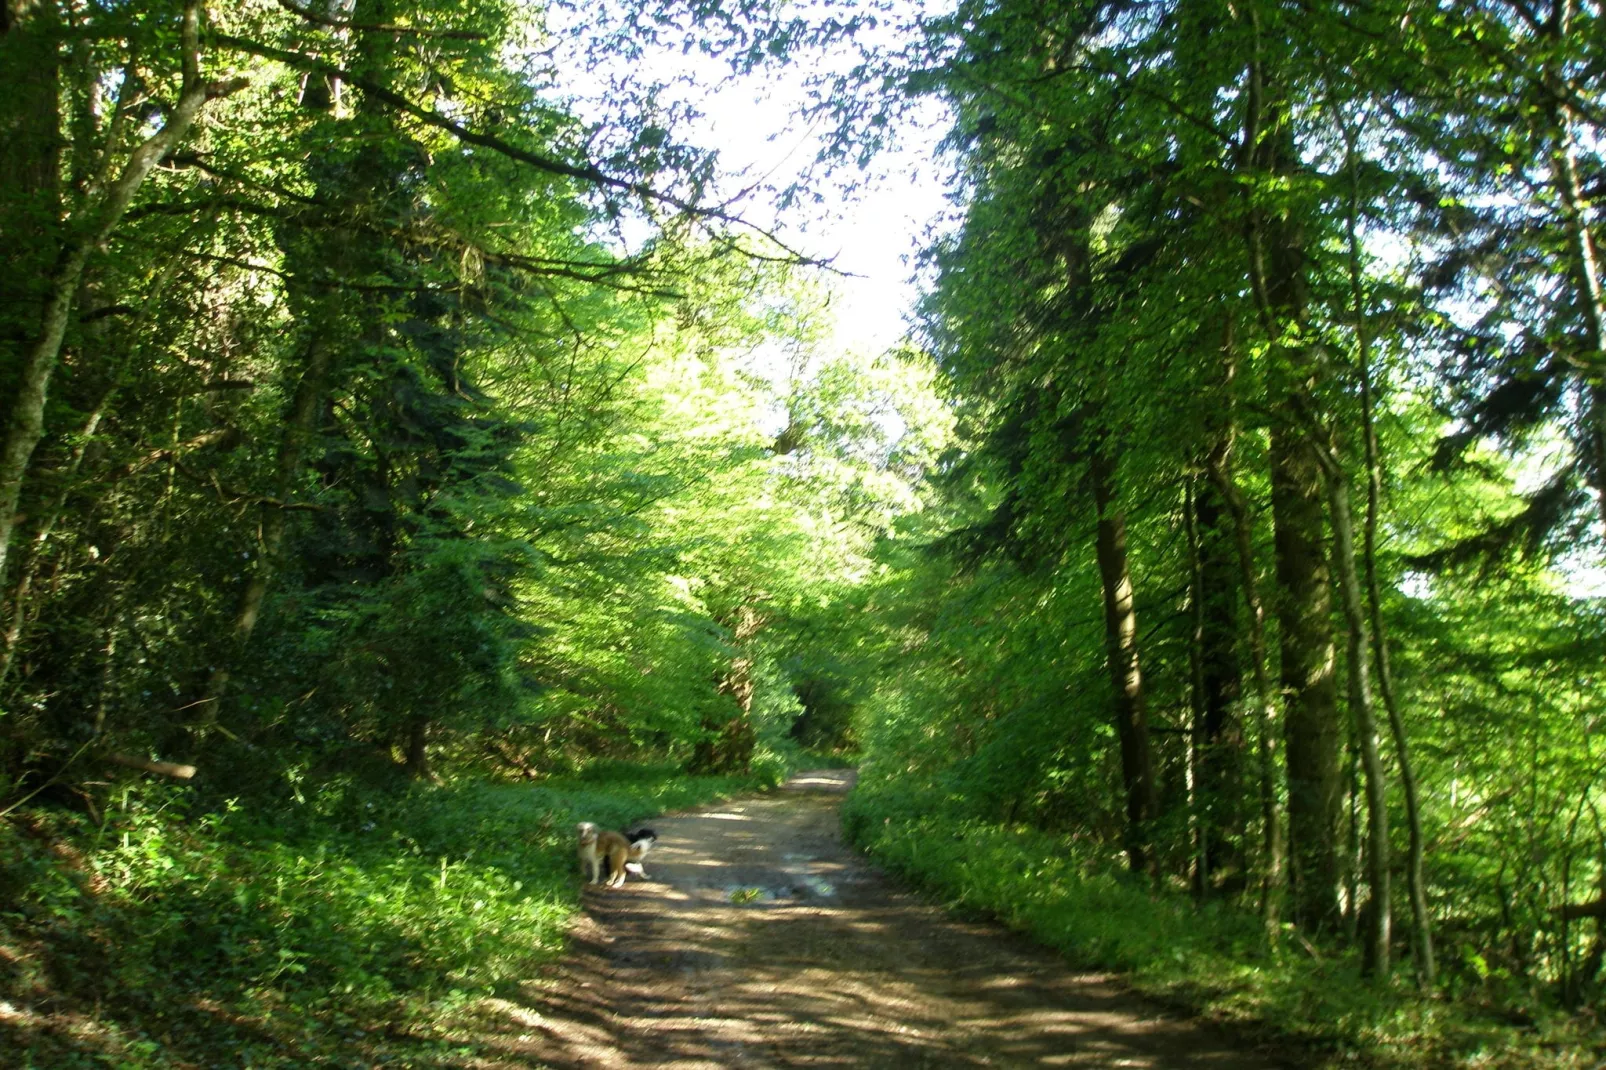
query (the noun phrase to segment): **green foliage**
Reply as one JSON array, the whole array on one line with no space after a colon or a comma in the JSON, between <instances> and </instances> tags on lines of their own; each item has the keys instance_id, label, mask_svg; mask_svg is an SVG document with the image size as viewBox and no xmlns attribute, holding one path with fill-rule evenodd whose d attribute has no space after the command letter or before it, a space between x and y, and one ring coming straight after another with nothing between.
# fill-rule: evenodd
<instances>
[{"instance_id":1,"label":"green foliage","mask_svg":"<svg viewBox=\"0 0 1606 1070\"><path fill-rule=\"evenodd\" d=\"M650 750L686 757L733 725L776 753L800 711L793 685L833 657L830 639L800 644L840 592L865 579L873 540L921 501L914 487L946 433L928 362L912 352L875 358L826 352L828 293L787 253L762 242L723 209L702 203L712 157L681 143L644 84L613 94L602 127L571 114L575 78L547 64L542 10L491 0L456 6L408 0L365 6L348 32L290 6L204 6L194 58L206 78L232 79L173 159L142 183L73 295L86 312L63 343L74 356L53 369L43 443L22 480L21 522L3 580L0 767L10 802L50 778L91 740L75 776L114 753L196 761L214 803L235 790L281 797L286 786L395 761L417 778L492 767L525 775L571 768L585 756ZM0 216L83 213L96 168L114 174L139 146L135 109L163 107L184 77L177 44L185 6L174 1L139 12L93 9L64 20L50 48L19 36L20 76L61 90L38 114L0 104L0 129L56 122L61 131L4 158L55 188L0 192ZM622 12L596 9L565 27L578 51L627 47L602 28ZM16 378L35 325L24 317L0 333L0 377ZM57 260L64 233L31 227L20 260Z\"/></svg>"},{"instance_id":2,"label":"green foliage","mask_svg":"<svg viewBox=\"0 0 1606 1070\"><path fill-rule=\"evenodd\" d=\"M1362 995L1346 948L1368 895L1357 775L1359 693L1315 711L1302 697L1349 668L1325 640L1353 623L1320 607L1330 553L1325 481L1375 520L1376 626L1389 636L1401 730L1414 758L1442 992L1526 1020L1600 999L1606 929L1575 914L1606 890L1598 694L1606 607L1578 589L1598 568L1606 412L1592 203L1602 186L1599 5L1304 6L1188 0L1155 7L964 0L879 55L866 34L886 11L802 15L761 4L534 6L498 0L363 0L342 28L286 5L23 4L0 42L0 396L6 400L6 552L0 583L0 808L33 802L2 825L5 989L86 1009L109 987L155 994L49 1054L138 1065L224 1026L250 1057L297 1066L327 1053L286 1047L298 1023L435 1007L495 988L552 949L566 909L564 827L577 813L613 823L742 783L773 783L810 748L866 757L849 827L892 863L1077 955L1231 1013L1316 1022L1311 1034L1367 1050L1459 1058L1481 1026L1382 984ZM580 115L581 73L552 60L553 32L591 66L673 38L742 70L836 40L867 50L823 112L865 120L834 151L884 143L888 116L924 94L947 105L962 221L928 250L921 342L878 355L830 351L829 288L709 200L716 157L687 144L640 63ZM1314 795L1335 806L1293 835L1296 861L1331 856L1333 921L1266 948L1238 908L1283 906L1266 832ZM214 85L195 125L114 212L103 194L199 79ZM1136 761L1111 711L1141 706L1153 808L1132 818ZM192 789L136 789L122 771L153 759L196 762ZM1402 826L1406 752L1385 747L1379 823ZM1151 845L1152 888L1107 872L1131 836ZM1291 457L1311 467L1305 512L1289 511ZM1133 705L1110 671L1123 640L1133 648ZM74 310L42 365L53 308ZM688 764L740 779L678 779Z\"/></svg>"},{"instance_id":3,"label":"green foliage","mask_svg":"<svg viewBox=\"0 0 1606 1070\"><path fill-rule=\"evenodd\" d=\"M1524 1022L1598 1002L1606 949L1595 914L1603 881L1595 692L1603 643L1599 579L1602 395L1595 380L1601 316L1584 203L1601 178L1595 8L1453 5L1423 23L1407 4L1353 11L1188 1L1166 5L967 3L924 21L920 53L881 52L861 73L947 105L962 219L930 245L922 326L963 445L933 475L929 510L902 523L913 538L878 545L879 574L849 600L866 610L854 644L857 679L875 681L856 714L867 788L906 838L881 846L919 871L926 835L942 887L1077 948L1082 959L1146 969L1167 947L1218 967L1242 932L1217 917L1226 902L1295 921L1316 955L1343 960L1383 896L1371 861L1389 853L1396 956L1439 934L1438 976L1417 959L1422 985ZM1082 877L1061 875L1074 923L1035 916L1036 889L1012 878L1040 865L979 857L971 868L948 836L977 822L1034 846L1070 841ZM1192 944L1180 900L1151 915L1100 873L1134 837L1159 888L1194 893L1200 926L1228 944ZM1380 970L1377 995L1361 1010L1311 1003L1342 1037L1413 1035L1378 1023L1433 1015ZM1296 1021L1314 981L1272 969L1260 1014ZM1371 705L1386 728L1373 774L1383 791L1367 803L1360 774ZM1340 614L1340 578L1352 563L1359 587L1375 573L1374 613ZM1425 848L1424 918L1412 920L1405 861L1416 840ZM1381 682L1372 636L1386 641L1391 677ZM947 807L954 815L928 830L912 816ZM1336 537L1347 510L1354 547ZM888 794L903 779L919 799Z\"/></svg>"},{"instance_id":4,"label":"green foliage","mask_svg":"<svg viewBox=\"0 0 1606 1070\"><path fill-rule=\"evenodd\" d=\"M260 1066L298 1066L313 1058L430 1059L431 1043L402 1035L430 1036L460 1007L525 980L557 953L579 897L580 880L573 856L573 825L582 819L620 828L651 814L717 799L759 785L758 778L686 778L672 765L608 764L534 787L479 784L378 793L346 778L329 782L282 813L231 803L215 811L201 810L192 789L126 790L98 825L57 812L32 811L0 832L6 904L0 916L0 945L8 948L1 982L13 1003L3 1027L8 1064L159 1066L220 1060ZM47 1024L93 1013L94 1028L76 1032ZM354 1034L384 1020L403 1030L391 1036Z\"/></svg>"},{"instance_id":5,"label":"green foliage","mask_svg":"<svg viewBox=\"0 0 1606 1070\"><path fill-rule=\"evenodd\" d=\"M1453 1006L1410 994L1399 985L1381 993L1360 975L1356 953L1331 956L1301 943L1291 930L1270 945L1256 915L1221 901L1203 905L1117 871L1117 862L1094 842L979 817L969 799L957 793L880 778L862 781L843 809L846 835L883 865L956 908L998 920L1061 952L1072 966L1121 972L1139 990L1196 1013L1234 1022L1282 1045L1297 1045L1299 1064L1364 1065L1382 1067L1461 1066L1516 1068L1585 1067L1606 1055L1606 1045L1567 1016L1542 1011L1526 1033L1509 1029L1509 1011Z\"/></svg>"}]
</instances>

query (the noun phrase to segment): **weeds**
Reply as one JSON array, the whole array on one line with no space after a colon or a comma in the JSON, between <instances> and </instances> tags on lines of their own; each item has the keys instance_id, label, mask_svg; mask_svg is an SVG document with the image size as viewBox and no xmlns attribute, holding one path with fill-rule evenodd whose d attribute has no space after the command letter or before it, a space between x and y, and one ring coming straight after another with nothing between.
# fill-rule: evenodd
<instances>
[{"instance_id":1,"label":"weeds","mask_svg":"<svg viewBox=\"0 0 1606 1070\"><path fill-rule=\"evenodd\" d=\"M530 977L557 954L581 889L570 841L575 820L615 825L757 787L752 778L687 778L671 767L618 765L536 787L477 784L382 794L333 782L289 810L266 814L238 806L193 815L190 789L148 786L121 794L102 825L62 811L19 811L0 831L0 1065L155 1067L189 1064L265 1067L370 1064L433 1066L460 1061L462 1042L451 1031L453 1016L475 1001Z\"/></svg>"},{"instance_id":2,"label":"weeds","mask_svg":"<svg viewBox=\"0 0 1606 1070\"><path fill-rule=\"evenodd\" d=\"M1257 916L1224 903L1198 903L1118 872L1116 861L1078 852L1064 839L1031 828L981 821L938 791L863 781L843 807L846 836L892 871L964 910L993 917L1061 952L1077 966L1121 971L1136 989L1195 1013L1235 1022L1244 1029L1302 1048L1304 1066L1323 1061L1384 1067L1571 1068L1598 1067L1606 1051L1581 1023L1558 1015L1518 1028L1479 1007L1418 996L1401 976L1381 988L1364 982L1354 956L1326 949L1309 949L1297 940L1267 941Z\"/></svg>"}]
</instances>

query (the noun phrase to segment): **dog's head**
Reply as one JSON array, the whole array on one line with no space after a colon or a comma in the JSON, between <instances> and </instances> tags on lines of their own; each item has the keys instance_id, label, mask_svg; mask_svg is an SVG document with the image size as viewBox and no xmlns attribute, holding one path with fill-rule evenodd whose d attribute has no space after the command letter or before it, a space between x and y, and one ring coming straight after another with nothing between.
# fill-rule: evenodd
<instances>
[{"instance_id":1,"label":"dog's head","mask_svg":"<svg viewBox=\"0 0 1606 1070\"><path fill-rule=\"evenodd\" d=\"M657 837L651 829L642 829L628 834L628 838L630 845L629 853L632 858L638 861L642 858L656 841Z\"/></svg>"},{"instance_id":2,"label":"dog's head","mask_svg":"<svg viewBox=\"0 0 1606 1070\"><path fill-rule=\"evenodd\" d=\"M576 827L578 842L581 847L596 843L598 836L598 828L593 822L579 822Z\"/></svg>"}]
</instances>

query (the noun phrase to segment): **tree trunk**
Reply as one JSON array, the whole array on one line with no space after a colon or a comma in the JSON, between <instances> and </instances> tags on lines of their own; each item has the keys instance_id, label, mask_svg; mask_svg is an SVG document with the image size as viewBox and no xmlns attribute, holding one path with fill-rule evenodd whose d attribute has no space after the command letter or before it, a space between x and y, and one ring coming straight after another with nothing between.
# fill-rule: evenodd
<instances>
[{"instance_id":1,"label":"tree trunk","mask_svg":"<svg viewBox=\"0 0 1606 1070\"><path fill-rule=\"evenodd\" d=\"M1244 757L1244 733L1236 712L1242 691L1242 673L1238 649L1240 630L1231 520L1220 490L1211 483L1200 482L1193 502L1197 533L1197 577L1200 720L1198 739L1198 789L1204 823L1206 878L1241 869L1244 816L1241 806ZM1228 449L1222 429L1211 452L1221 455Z\"/></svg>"},{"instance_id":2,"label":"tree trunk","mask_svg":"<svg viewBox=\"0 0 1606 1070\"><path fill-rule=\"evenodd\" d=\"M1092 489L1098 513L1096 551L1102 587L1106 638L1107 664L1114 694L1115 721L1120 742L1126 809L1125 847L1131 871L1144 873L1153 867L1149 850L1149 824L1155 810L1155 791L1145 701L1139 659L1137 626L1133 588L1128 566L1124 513L1116 506L1113 484L1113 465L1096 445L1090 463Z\"/></svg>"},{"instance_id":3,"label":"tree trunk","mask_svg":"<svg viewBox=\"0 0 1606 1070\"><path fill-rule=\"evenodd\" d=\"M282 505L265 504L257 553L251 572L237 602L230 634L230 651L210 673L194 719L195 727L203 733L217 724L223 697L231 677L231 669L242 654L256 626L267 591L278 566L288 522L288 505L303 464L307 447L316 430L315 423L325 389L330 363L330 349L322 335L315 334L308 344L305 362L286 419L276 464L275 497Z\"/></svg>"},{"instance_id":4,"label":"tree trunk","mask_svg":"<svg viewBox=\"0 0 1606 1070\"><path fill-rule=\"evenodd\" d=\"M60 154L63 143L60 130L61 62L58 41L59 18L56 3L43 0L0 0L0 248L4 248L5 270L0 272L0 398L12 398L18 389L15 380L27 342L37 329L60 236Z\"/></svg>"},{"instance_id":5,"label":"tree trunk","mask_svg":"<svg viewBox=\"0 0 1606 1070\"><path fill-rule=\"evenodd\" d=\"M112 589L106 603L101 666L92 721L91 735L99 740L106 732L107 712L116 675L119 627L124 615L123 604L126 585L113 580L111 584Z\"/></svg>"},{"instance_id":6,"label":"tree trunk","mask_svg":"<svg viewBox=\"0 0 1606 1070\"><path fill-rule=\"evenodd\" d=\"M1308 928L1332 930L1339 921L1337 890L1339 885L1338 828L1341 802L1340 741L1330 603L1330 580L1322 539L1323 524L1319 471L1304 438L1285 428L1274 428L1271 435L1272 487L1276 570L1280 591L1277 608L1282 652L1281 683L1286 696L1285 741L1289 804L1290 878L1296 922Z\"/></svg>"},{"instance_id":7,"label":"tree trunk","mask_svg":"<svg viewBox=\"0 0 1606 1070\"><path fill-rule=\"evenodd\" d=\"M1588 390L1593 439L1592 478L1602 525L1606 529L1606 381L1606 306L1606 296L1603 292L1601 255L1590 227L1587 199L1579 173L1575 132L1577 118L1565 92L1568 82L1557 60L1546 64L1545 78L1558 102L1553 115L1556 143L1552 158L1552 184L1560 199L1573 255L1574 284L1583 316L1587 353L1583 362L1594 368ZM1553 54L1559 56L1573 28L1576 0L1555 0L1554 17L1550 24Z\"/></svg>"},{"instance_id":8,"label":"tree trunk","mask_svg":"<svg viewBox=\"0 0 1606 1070\"><path fill-rule=\"evenodd\" d=\"M43 436L45 403L50 379L59 358L85 267L92 252L109 237L152 169L186 136L207 99L236 87L210 87L200 78L198 44L200 4L188 3L183 16L183 84L178 101L167 114L165 124L131 153L120 176L109 188L92 193L70 226L74 234L66 243L47 288L38 327L25 349L7 430L0 446L0 576L4 575L8 552L19 517L21 492L35 447Z\"/></svg>"},{"instance_id":9,"label":"tree trunk","mask_svg":"<svg viewBox=\"0 0 1606 1070\"><path fill-rule=\"evenodd\" d=\"M1256 689L1253 710L1255 719L1257 792L1261 819L1261 887L1260 912L1270 931L1275 931L1279 915L1277 893L1282 884L1284 847L1276 801L1276 715L1275 692L1270 681L1265 630L1265 608L1259 592L1253 553L1253 518L1228 468L1211 470L1228 505L1234 527L1234 540L1240 584L1249 613L1249 646L1252 678Z\"/></svg>"},{"instance_id":10,"label":"tree trunk","mask_svg":"<svg viewBox=\"0 0 1606 1070\"><path fill-rule=\"evenodd\" d=\"M414 715L407 723L407 752L405 766L410 776L419 780L435 780L434 775L428 763L427 748L429 719L422 715Z\"/></svg>"},{"instance_id":11,"label":"tree trunk","mask_svg":"<svg viewBox=\"0 0 1606 1070\"><path fill-rule=\"evenodd\" d=\"M1364 553L1374 662L1377 671L1379 691L1387 714L1404 796L1409 839L1408 847L1407 880L1413 918L1413 958L1420 986L1425 990L1433 988L1436 982L1436 970L1431 921L1425 894L1424 861L1425 846L1414 770L1409 754L1403 720L1395 698L1388 650L1381 612L1381 601L1375 566L1375 488L1369 490L1369 512ZM1372 478L1376 480L1375 453L1369 449ZM1367 430L1370 435L1371 425L1368 419Z\"/></svg>"},{"instance_id":12,"label":"tree trunk","mask_svg":"<svg viewBox=\"0 0 1606 1070\"><path fill-rule=\"evenodd\" d=\"M1254 558L1254 522L1249 506L1234 479L1232 460L1238 434L1232 393L1237 367L1237 355L1232 320L1226 320L1221 344L1223 419L1218 437L1206 458L1207 473L1230 516L1238 582L1248 611L1250 668L1255 694L1253 713L1256 738L1256 779L1261 822L1260 911L1269 933L1276 933L1279 915L1278 896L1282 881L1283 845L1276 802L1275 693L1270 681L1265 625L1265 608L1260 593Z\"/></svg>"},{"instance_id":13,"label":"tree trunk","mask_svg":"<svg viewBox=\"0 0 1606 1070\"><path fill-rule=\"evenodd\" d=\"M3 640L4 648L0 653L0 687L7 681L20 645L34 579L44 558L45 550L73 490L73 479L79 471L87 448L103 416L111 392L107 391L89 417L80 435L80 441L62 478L62 485L50 510L37 525L28 556L24 563L10 600L10 616Z\"/></svg>"},{"instance_id":14,"label":"tree trunk","mask_svg":"<svg viewBox=\"0 0 1606 1070\"><path fill-rule=\"evenodd\" d=\"M1280 591L1276 602L1282 658L1281 677L1287 708L1284 723L1289 802L1290 879L1296 923L1313 930L1334 929L1338 922L1339 853L1338 832L1341 801L1339 713L1337 708L1329 574L1324 546L1323 493L1319 462L1296 416L1314 394L1315 371L1305 331L1307 298L1305 240L1302 222L1278 202L1260 203L1261 187L1288 181L1301 167L1288 107L1265 64L1257 9L1247 8L1254 48L1247 67L1244 130L1246 189L1245 235L1250 287L1269 346L1266 407L1275 415L1269 434L1276 572Z\"/></svg>"},{"instance_id":15,"label":"tree trunk","mask_svg":"<svg viewBox=\"0 0 1606 1070\"><path fill-rule=\"evenodd\" d=\"M1343 861L1344 907L1342 914L1342 931L1347 942L1356 943L1359 931L1360 875L1363 853L1360 831L1361 818L1359 801L1361 794L1358 771L1358 750L1352 739L1346 753L1344 784L1345 835Z\"/></svg>"},{"instance_id":16,"label":"tree trunk","mask_svg":"<svg viewBox=\"0 0 1606 1070\"><path fill-rule=\"evenodd\" d=\"M1361 587L1357 571L1347 482L1336 461L1329 459L1327 483L1334 540L1334 559L1340 573L1339 585L1347 627L1347 663L1350 702L1360 759L1364 774L1368 816L1367 869L1370 897L1367 921L1368 960L1377 978L1386 978L1390 970L1391 906L1389 863L1390 853L1387 807L1368 672L1369 649Z\"/></svg>"},{"instance_id":17,"label":"tree trunk","mask_svg":"<svg viewBox=\"0 0 1606 1070\"><path fill-rule=\"evenodd\" d=\"M1426 900L1424 874L1424 839L1416 784L1402 717L1395 695L1376 564L1377 530L1381 504L1382 464L1374 417L1370 333L1361 266L1361 244L1358 234L1359 202L1358 176L1355 168L1358 133L1345 129L1350 173L1350 202L1347 223L1348 266L1356 321L1357 356L1360 385L1362 427L1367 478L1367 497L1362 550L1373 658L1379 690L1388 719L1404 798L1409 840L1408 847L1407 880L1413 920L1412 941L1413 959L1420 988L1431 991L1437 981L1431 922Z\"/></svg>"},{"instance_id":18,"label":"tree trunk","mask_svg":"<svg viewBox=\"0 0 1606 1070\"><path fill-rule=\"evenodd\" d=\"M1215 864L1209 816L1201 786L1206 715L1203 658L1204 632L1203 584L1201 564L1196 481L1190 477L1184 481L1183 515L1188 555L1189 592L1188 603L1190 623L1188 649L1189 685L1191 722L1188 735L1186 775L1189 841L1194 852L1190 868L1190 885L1195 896L1203 900L1211 890L1210 874Z\"/></svg>"}]
</instances>

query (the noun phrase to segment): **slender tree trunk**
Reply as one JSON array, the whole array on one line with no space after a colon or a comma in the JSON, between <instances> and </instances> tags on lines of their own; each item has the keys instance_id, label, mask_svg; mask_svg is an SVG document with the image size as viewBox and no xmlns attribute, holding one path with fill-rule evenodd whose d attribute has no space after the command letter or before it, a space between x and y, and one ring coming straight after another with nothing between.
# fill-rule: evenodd
<instances>
[{"instance_id":1,"label":"slender tree trunk","mask_svg":"<svg viewBox=\"0 0 1606 1070\"><path fill-rule=\"evenodd\" d=\"M1579 171L1575 133L1577 118L1567 101L1567 81L1557 62L1551 61L1544 74L1558 103L1554 115L1556 146L1552 156L1552 183L1560 199L1573 254L1574 283L1583 315L1590 381L1587 389L1593 428L1593 479L1601 521L1606 529L1606 296L1603 292L1601 255L1588 218L1587 201ZM1576 7L1575 0L1555 0L1551 44L1557 55L1572 31Z\"/></svg>"},{"instance_id":2,"label":"slender tree trunk","mask_svg":"<svg viewBox=\"0 0 1606 1070\"><path fill-rule=\"evenodd\" d=\"M1352 739L1346 754L1345 787L1345 826L1346 836L1343 855L1344 905L1342 917L1342 931L1347 942L1354 943L1358 940L1360 909L1360 874L1363 852L1360 830L1360 788L1358 772L1359 761L1357 749Z\"/></svg>"},{"instance_id":3,"label":"slender tree trunk","mask_svg":"<svg viewBox=\"0 0 1606 1070\"><path fill-rule=\"evenodd\" d=\"M1188 737L1186 778L1190 841L1194 855L1190 869L1190 884L1196 898L1204 899L1211 889L1210 872L1215 864L1210 827L1201 785L1204 761L1203 753L1207 722L1203 647L1205 627L1203 583L1195 480L1190 477L1184 484L1183 514L1189 567L1189 633L1188 652L1191 722Z\"/></svg>"},{"instance_id":4,"label":"slender tree trunk","mask_svg":"<svg viewBox=\"0 0 1606 1070\"><path fill-rule=\"evenodd\" d=\"M0 410L8 409L25 346L38 327L51 269L56 259L61 211L60 155L63 144L60 128L61 66L57 4L52 0L0 0L0 249L4 250L5 270L0 271L0 399Z\"/></svg>"},{"instance_id":5,"label":"slender tree trunk","mask_svg":"<svg viewBox=\"0 0 1606 1070\"><path fill-rule=\"evenodd\" d=\"M1199 485L1193 499L1196 530L1198 618L1196 622L1199 664L1200 708L1198 778L1207 847L1206 877L1242 869L1244 818L1241 803L1244 767L1244 735L1237 711L1242 694L1242 671L1239 655L1240 623L1238 609L1239 583L1235 568L1230 512L1218 487L1207 481ZM1212 453L1221 456L1228 448L1226 428L1217 428Z\"/></svg>"},{"instance_id":6,"label":"slender tree trunk","mask_svg":"<svg viewBox=\"0 0 1606 1070\"><path fill-rule=\"evenodd\" d=\"M738 652L716 683L717 692L731 699L736 711L734 716L721 720L706 714L701 725L705 734L696 745L687 769L699 773L720 773L744 770L749 767L756 742L751 716L755 684L752 673L753 659L746 651L747 646L763 627L763 618L752 605L738 606L731 619L721 621L730 631Z\"/></svg>"},{"instance_id":7,"label":"slender tree trunk","mask_svg":"<svg viewBox=\"0 0 1606 1070\"><path fill-rule=\"evenodd\" d=\"M118 178L106 191L93 193L70 227L75 233L66 244L50 283L36 336L27 347L8 426L0 448L0 576L4 575L8 552L16 526L22 489L35 447L43 436L45 404L49 382L59 357L86 264L93 251L110 236L152 169L186 136L207 100L239 86L209 86L200 77L198 43L200 3L187 4L183 18L183 87L162 128L133 151Z\"/></svg>"},{"instance_id":8,"label":"slender tree trunk","mask_svg":"<svg viewBox=\"0 0 1606 1070\"><path fill-rule=\"evenodd\" d=\"M63 479L61 488L52 507L35 529L30 551L22 567L10 600L10 614L4 637L4 648L0 655L0 687L8 679L21 639L32 590L32 585L44 556L45 550L73 489L73 480L80 468L88 445L100 423L110 396L110 390L101 399L85 424Z\"/></svg>"},{"instance_id":9,"label":"slender tree trunk","mask_svg":"<svg viewBox=\"0 0 1606 1070\"><path fill-rule=\"evenodd\" d=\"M1369 489L1369 510L1364 554L1374 662L1377 671L1379 691L1388 719L1404 796L1408 829L1407 883L1413 918L1413 958L1419 984L1424 990L1433 988L1437 979L1431 920L1425 893L1424 860L1425 847L1417 788L1402 717L1395 697L1387 643L1381 612L1381 600L1375 565L1375 486ZM1368 460L1369 465L1375 465L1374 453Z\"/></svg>"},{"instance_id":10,"label":"slender tree trunk","mask_svg":"<svg viewBox=\"0 0 1606 1070\"><path fill-rule=\"evenodd\" d=\"M1424 838L1416 783L1402 716L1395 695L1376 564L1377 531L1381 505L1382 464L1375 422L1371 366L1371 339L1361 262L1361 245L1358 233L1359 201L1358 177L1355 167L1358 133L1345 129L1350 166L1350 202L1347 223L1348 263L1352 302L1355 309L1363 439L1367 477L1367 497L1362 550L1374 665L1377 673L1378 690L1388 718L1405 804L1408 833L1407 882L1413 920L1412 939L1413 959L1419 986L1428 991L1437 983L1431 920L1426 901L1424 870Z\"/></svg>"},{"instance_id":11,"label":"slender tree trunk","mask_svg":"<svg viewBox=\"0 0 1606 1070\"><path fill-rule=\"evenodd\" d=\"M1276 798L1276 695L1270 679L1264 608L1254 560L1254 523L1251 510L1235 480L1232 463L1237 433L1232 397L1238 357L1230 318L1225 325L1221 348L1223 375L1223 406L1225 414L1220 435L1206 459L1208 475L1230 514L1239 585L1248 611L1250 671L1255 693L1252 709L1256 739L1256 775L1261 824L1260 895L1259 908L1269 933L1276 934L1279 919L1278 896L1283 876L1283 844Z\"/></svg>"},{"instance_id":12,"label":"slender tree trunk","mask_svg":"<svg viewBox=\"0 0 1606 1070\"><path fill-rule=\"evenodd\" d=\"M107 728L107 714L112 692L117 676L116 668L119 628L125 618L124 606L127 584L113 579L110 583L111 591L106 600L104 633L105 641L102 651L102 661L96 701L92 722L92 736L98 739L105 735Z\"/></svg>"},{"instance_id":13,"label":"slender tree trunk","mask_svg":"<svg viewBox=\"0 0 1606 1070\"><path fill-rule=\"evenodd\" d=\"M414 715L407 721L407 754L405 766L410 776L419 780L431 780L435 779L428 762L427 745L430 721L428 717L421 715Z\"/></svg>"},{"instance_id":14,"label":"slender tree trunk","mask_svg":"<svg viewBox=\"0 0 1606 1070\"><path fill-rule=\"evenodd\" d=\"M288 504L303 466L307 448L316 431L315 423L323 400L331 360L330 348L321 334L315 334L308 344L303 370L288 412L276 462L275 496L282 505L265 504L256 557L250 575L238 599L230 632L231 650L210 673L193 721L203 733L217 724L223 697L227 689L233 665L237 662L254 632L272 578L278 567L288 522Z\"/></svg>"},{"instance_id":15,"label":"slender tree trunk","mask_svg":"<svg viewBox=\"0 0 1606 1070\"><path fill-rule=\"evenodd\" d=\"M1106 635L1107 664L1114 692L1115 718L1120 743L1126 803L1125 849L1132 872L1148 872L1154 863L1149 851L1149 823L1155 812L1155 792L1145 700L1140 666L1134 594L1128 564L1124 513L1116 505L1113 484L1113 465L1097 446L1091 455L1091 482L1098 514L1096 550L1102 586Z\"/></svg>"},{"instance_id":16,"label":"slender tree trunk","mask_svg":"<svg viewBox=\"0 0 1606 1070\"><path fill-rule=\"evenodd\" d=\"M1346 660L1349 682L1349 698L1355 725L1356 742L1364 774L1368 814L1367 869L1370 897L1367 919L1368 958L1378 978L1389 975L1391 938L1390 851L1387 806L1368 672L1369 650L1363 598L1357 569L1347 480L1335 462L1328 464L1327 483L1335 547L1334 558L1340 573L1339 584L1348 637Z\"/></svg>"},{"instance_id":17,"label":"slender tree trunk","mask_svg":"<svg viewBox=\"0 0 1606 1070\"><path fill-rule=\"evenodd\" d=\"M1594 458L1591 466L1602 525L1606 530L1606 351L1606 300L1602 293L1600 257L1583 208L1584 200L1573 141L1573 121L1569 111L1563 109L1563 146L1556 154L1555 167L1572 241L1577 285L1584 312L1585 333L1590 359L1596 365L1588 390L1593 430Z\"/></svg>"},{"instance_id":18,"label":"slender tree trunk","mask_svg":"<svg viewBox=\"0 0 1606 1070\"><path fill-rule=\"evenodd\" d=\"M1249 612L1251 673L1255 688L1253 710L1256 734L1256 779L1261 822L1261 873L1259 910L1269 931L1275 932L1279 921L1278 896L1283 880L1284 848L1276 796L1276 694L1270 681L1265 633L1265 608L1259 592L1253 553L1253 522L1248 507L1227 469L1220 474L1220 484L1232 515L1236 555L1242 588Z\"/></svg>"}]
</instances>

